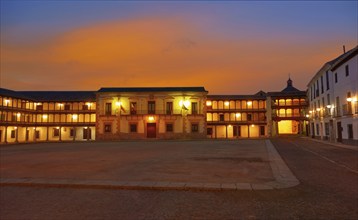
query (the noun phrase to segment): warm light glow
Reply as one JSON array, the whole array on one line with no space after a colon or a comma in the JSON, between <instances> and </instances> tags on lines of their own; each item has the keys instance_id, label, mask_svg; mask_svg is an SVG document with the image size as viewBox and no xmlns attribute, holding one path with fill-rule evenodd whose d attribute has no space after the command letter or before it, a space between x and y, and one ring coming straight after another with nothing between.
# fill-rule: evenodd
<instances>
[{"instance_id":1,"label":"warm light glow","mask_svg":"<svg viewBox=\"0 0 358 220\"><path fill-rule=\"evenodd\" d=\"M78 116L79 115L74 114L73 116L72 114L72 119L75 120L77 120Z\"/></svg>"},{"instance_id":2,"label":"warm light glow","mask_svg":"<svg viewBox=\"0 0 358 220\"><path fill-rule=\"evenodd\" d=\"M329 109L333 106L330 105L325 106Z\"/></svg>"},{"instance_id":3,"label":"warm light glow","mask_svg":"<svg viewBox=\"0 0 358 220\"><path fill-rule=\"evenodd\" d=\"M357 97L354 97L353 100L355 102L357 102Z\"/></svg>"},{"instance_id":4,"label":"warm light glow","mask_svg":"<svg viewBox=\"0 0 358 220\"><path fill-rule=\"evenodd\" d=\"M88 127L84 127L84 129L88 129Z\"/></svg>"},{"instance_id":5,"label":"warm light glow","mask_svg":"<svg viewBox=\"0 0 358 220\"><path fill-rule=\"evenodd\" d=\"M17 128L18 127L14 127L15 131Z\"/></svg>"},{"instance_id":6,"label":"warm light glow","mask_svg":"<svg viewBox=\"0 0 358 220\"><path fill-rule=\"evenodd\" d=\"M47 119L49 117L47 115L43 115L42 117L43 119Z\"/></svg>"},{"instance_id":7,"label":"warm light glow","mask_svg":"<svg viewBox=\"0 0 358 220\"><path fill-rule=\"evenodd\" d=\"M309 116L310 115L306 114L306 117L309 118Z\"/></svg>"},{"instance_id":8,"label":"warm light glow","mask_svg":"<svg viewBox=\"0 0 358 220\"><path fill-rule=\"evenodd\" d=\"M313 111L311 110L309 111L310 115Z\"/></svg>"},{"instance_id":9,"label":"warm light glow","mask_svg":"<svg viewBox=\"0 0 358 220\"><path fill-rule=\"evenodd\" d=\"M119 101L118 101L115 103L117 107L120 107L122 103Z\"/></svg>"},{"instance_id":10,"label":"warm light glow","mask_svg":"<svg viewBox=\"0 0 358 220\"><path fill-rule=\"evenodd\" d=\"M58 106L61 107L64 105L61 103L59 103Z\"/></svg>"},{"instance_id":11,"label":"warm light glow","mask_svg":"<svg viewBox=\"0 0 358 220\"><path fill-rule=\"evenodd\" d=\"M321 111L321 109L319 108L316 109L317 111Z\"/></svg>"},{"instance_id":12,"label":"warm light glow","mask_svg":"<svg viewBox=\"0 0 358 220\"><path fill-rule=\"evenodd\" d=\"M346 100L349 102L353 101L352 100L351 96L350 98L349 96Z\"/></svg>"},{"instance_id":13,"label":"warm light glow","mask_svg":"<svg viewBox=\"0 0 358 220\"><path fill-rule=\"evenodd\" d=\"M228 126L229 128L233 126L231 125L230 123Z\"/></svg>"},{"instance_id":14,"label":"warm light glow","mask_svg":"<svg viewBox=\"0 0 358 220\"><path fill-rule=\"evenodd\" d=\"M236 113L235 115L237 118L241 116L241 114L240 113Z\"/></svg>"},{"instance_id":15,"label":"warm light glow","mask_svg":"<svg viewBox=\"0 0 358 220\"><path fill-rule=\"evenodd\" d=\"M252 101L248 101L247 104L249 106L253 105L252 104Z\"/></svg>"},{"instance_id":16,"label":"warm light glow","mask_svg":"<svg viewBox=\"0 0 358 220\"><path fill-rule=\"evenodd\" d=\"M17 117L20 117L21 115L21 113L17 113Z\"/></svg>"},{"instance_id":17,"label":"warm light glow","mask_svg":"<svg viewBox=\"0 0 358 220\"><path fill-rule=\"evenodd\" d=\"M212 106L212 102L210 101L206 101L206 105L208 106Z\"/></svg>"},{"instance_id":18,"label":"warm light glow","mask_svg":"<svg viewBox=\"0 0 358 220\"><path fill-rule=\"evenodd\" d=\"M254 127L256 125L252 124L251 127Z\"/></svg>"},{"instance_id":19,"label":"warm light glow","mask_svg":"<svg viewBox=\"0 0 358 220\"><path fill-rule=\"evenodd\" d=\"M224 104L225 106L229 106L229 101L225 101Z\"/></svg>"},{"instance_id":20,"label":"warm light glow","mask_svg":"<svg viewBox=\"0 0 358 220\"><path fill-rule=\"evenodd\" d=\"M56 129L59 129L61 127L56 127Z\"/></svg>"},{"instance_id":21,"label":"warm light glow","mask_svg":"<svg viewBox=\"0 0 358 220\"><path fill-rule=\"evenodd\" d=\"M149 116L148 119L148 121L154 121L155 120L154 116Z\"/></svg>"},{"instance_id":22,"label":"warm light glow","mask_svg":"<svg viewBox=\"0 0 358 220\"><path fill-rule=\"evenodd\" d=\"M186 100L185 101L181 100L179 103L179 106L181 107L185 106L183 107L188 108L190 104L190 101Z\"/></svg>"},{"instance_id":23,"label":"warm light glow","mask_svg":"<svg viewBox=\"0 0 358 220\"><path fill-rule=\"evenodd\" d=\"M93 106L92 105L92 103L88 102L85 104L89 107Z\"/></svg>"},{"instance_id":24,"label":"warm light glow","mask_svg":"<svg viewBox=\"0 0 358 220\"><path fill-rule=\"evenodd\" d=\"M11 101L7 99L3 100L5 101L5 104L9 104L10 102Z\"/></svg>"}]
</instances>

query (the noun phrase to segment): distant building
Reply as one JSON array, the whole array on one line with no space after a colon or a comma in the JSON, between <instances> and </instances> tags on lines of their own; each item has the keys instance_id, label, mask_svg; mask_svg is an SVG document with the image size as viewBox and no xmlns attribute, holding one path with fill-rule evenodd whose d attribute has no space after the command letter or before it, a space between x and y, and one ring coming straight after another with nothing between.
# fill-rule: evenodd
<instances>
[{"instance_id":1,"label":"distant building","mask_svg":"<svg viewBox=\"0 0 358 220\"><path fill-rule=\"evenodd\" d=\"M270 136L275 136L285 134L298 134L302 135L307 133L308 122L307 113L308 102L306 98L306 91L301 91L295 88L291 79L289 78L287 82L287 87L280 92L267 92L267 100L268 106L270 106L268 114L267 114L270 131L271 132Z\"/></svg>"},{"instance_id":2,"label":"distant building","mask_svg":"<svg viewBox=\"0 0 358 220\"><path fill-rule=\"evenodd\" d=\"M208 95L206 103L207 109L206 117L207 121L207 136L210 138L241 138L264 137L268 137L267 129L266 110L266 93L261 91L254 95Z\"/></svg>"},{"instance_id":3,"label":"distant building","mask_svg":"<svg viewBox=\"0 0 358 220\"><path fill-rule=\"evenodd\" d=\"M68 91L62 92L56 92L52 91L46 92L17 92L10 90L0 88L0 143L23 142L52 141L66 141L89 140L95 139L96 116L96 97L95 92L89 91L83 92L79 91L73 92Z\"/></svg>"},{"instance_id":4,"label":"distant building","mask_svg":"<svg viewBox=\"0 0 358 220\"><path fill-rule=\"evenodd\" d=\"M96 136L98 140L140 139L149 138L169 139L176 138L206 138L205 104L207 91L202 87L176 87L160 88L153 87L151 88L101 88L97 93L97 123Z\"/></svg>"},{"instance_id":5,"label":"distant building","mask_svg":"<svg viewBox=\"0 0 358 220\"><path fill-rule=\"evenodd\" d=\"M357 55L358 51L358 47L355 48L324 64L320 70L313 76L308 85L308 98L310 102L309 106L310 126L310 135L313 137L326 140L333 142L340 142L358 145L358 104L357 100L358 96L358 59Z\"/></svg>"}]
</instances>

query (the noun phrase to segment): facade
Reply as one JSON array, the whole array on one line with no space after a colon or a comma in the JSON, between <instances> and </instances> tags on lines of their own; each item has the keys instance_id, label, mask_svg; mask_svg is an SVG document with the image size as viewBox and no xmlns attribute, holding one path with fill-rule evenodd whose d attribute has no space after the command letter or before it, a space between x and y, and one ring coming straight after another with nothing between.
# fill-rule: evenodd
<instances>
[{"instance_id":1,"label":"facade","mask_svg":"<svg viewBox=\"0 0 358 220\"><path fill-rule=\"evenodd\" d=\"M254 95L208 95L206 105L207 111L206 115L207 123L207 138L241 138L264 137L268 137L266 114L267 114L266 101L266 93L261 91Z\"/></svg>"},{"instance_id":2,"label":"facade","mask_svg":"<svg viewBox=\"0 0 358 220\"><path fill-rule=\"evenodd\" d=\"M308 85L308 91L307 96L310 102L309 108L310 122L310 136L317 138L334 142L340 142L358 145L358 104L357 100L358 96L358 47L357 47L326 63L321 68L310 81Z\"/></svg>"},{"instance_id":3,"label":"facade","mask_svg":"<svg viewBox=\"0 0 358 220\"><path fill-rule=\"evenodd\" d=\"M0 88L0 143L51 141L66 141L89 140L95 139L96 111L96 97L94 92L82 92L78 91L74 92L17 92Z\"/></svg>"},{"instance_id":4,"label":"facade","mask_svg":"<svg viewBox=\"0 0 358 220\"><path fill-rule=\"evenodd\" d=\"M300 91L292 86L292 80L289 79L287 87L280 92L272 92L266 93L261 91L253 95L208 95L204 87L153 87L131 88L102 88L97 91L75 92L59 91L28 92L0 89L0 143L36 142L41 141L77 141L100 140L145 139L151 138L162 139L229 138L254 138L275 136L281 134L303 134L305 130L305 113L306 103L304 91Z\"/></svg>"},{"instance_id":5,"label":"facade","mask_svg":"<svg viewBox=\"0 0 358 220\"><path fill-rule=\"evenodd\" d=\"M287 87L280 92L269 92L267 95L267 101L270 111L268 115L268 120L270 133L271 132L270 136L274 136L286 134L293 134L306 135L308 127L308 121L307 112L308 102L306 99L306 91L301 91L293 87L293 83L290 77L287 83Z\"/></svg>"},{"instance_id":6,"label":"facade","mask_svg":"<svg viewBox=\"0 0 358 220\"><path fill-rule=\"evenodd\" d=\"M97 118L96 135L98 140L140 139L149 138L171 139L176 138L206 138L205 106L207 91L202 87L177 87L161 88L101 88L97 93L97 103L98 107L96 112Z\"/></svg>"}]
</instances>

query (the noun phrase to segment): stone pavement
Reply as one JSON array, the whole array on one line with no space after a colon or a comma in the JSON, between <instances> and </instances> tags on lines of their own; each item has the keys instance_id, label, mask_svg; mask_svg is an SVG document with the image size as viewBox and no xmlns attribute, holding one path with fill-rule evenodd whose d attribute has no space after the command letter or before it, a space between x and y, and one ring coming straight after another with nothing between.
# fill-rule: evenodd
<instances>
[{"instance_id":1,"label":"stone pavement","mask_svg":"<svg viewBox=\"0 0 358 220\"><path fill-rule=\"evenodd\" d=\"M270 141L262 139L254 140L208 140L198 141L114 142L68 143L55 143L16 145L0 148L0 185L10 185L64 187L95 188L140 189L180 190L265 190L286 188L296 186L299 182L286 165Z\"/></svg>"}]
</instances>

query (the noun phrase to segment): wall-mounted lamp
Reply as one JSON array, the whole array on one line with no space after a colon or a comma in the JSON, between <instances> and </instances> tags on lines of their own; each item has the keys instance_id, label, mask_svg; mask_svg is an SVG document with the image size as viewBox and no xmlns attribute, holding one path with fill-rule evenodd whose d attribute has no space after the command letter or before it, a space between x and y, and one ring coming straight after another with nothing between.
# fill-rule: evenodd
<instances>
[{"instance_id":1,"label":"wall-mounted lamp","mask_svg":"<svg viewBox=\"0 0 358 220\"><path fill-rule=\"evenodd\" d=\"M148 118L148 122L149 121L151 122L155 120L154 116L149 116Z\"/></svg>"}]
</instances>

